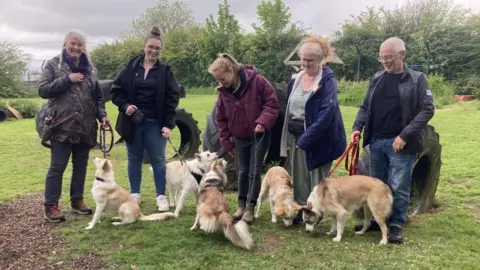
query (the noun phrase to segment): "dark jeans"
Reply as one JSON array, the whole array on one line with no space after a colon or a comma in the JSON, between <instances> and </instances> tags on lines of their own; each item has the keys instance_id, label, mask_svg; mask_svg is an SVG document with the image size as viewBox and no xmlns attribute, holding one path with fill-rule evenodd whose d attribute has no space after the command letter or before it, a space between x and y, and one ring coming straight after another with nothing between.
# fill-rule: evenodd
<instances>
[{"instance_id":1,"label":"dark jeans","mask_svg":"<svg viewBox=\"0 0 480 270\"><path fill-rule=\"evenodd\" d=\"M145 149L147 151L153 171L155 187L156 187L156 195L165 195L166 175L165 149L167 140L163 137L157 120L145 118L143 122L139 124L136 124L134 132L134 139L131 144L127 143L126 144L128 155L128 168L127 168L130 185L131 193L140 193L142 174L143 154Z\"/></svg>"},{"instance_id":2,"label":"dark jeans","mask_svg":"<svg viewBox=\"0 0 480 270\"><path fill-rule=\"evenodd\" d=\"M238 185L238 200L256 205L261 186L261 175L264 159L269 147L271 136L270 132L255 134L255 138L245 139L247 140L235 138L235 157L237 165Z\"/></svg>"},{"instance_id":3,"label":"dark jeans","mask_svg":"<svg viewBox=\"0 0 480 270\"><path fill-rule=\"evenodd\" d=\"M45 187L45 205L49 205L58 204L62 189L62 181L63 175L68 163L71 155L73 164L70 191L70 195L71 201L79 200L83 199L84 187L88 162L90 147L82 144L74 144L52 141L51 150L51 162L46 176Z\"/></svg>"},{"instance_id":4,"label":"dark jeans","mask_svg":"<svg viewBox=\"0 0 480 270\"><path fill-rule=\"evenodd\" d=\"M376 139L374 137L370 145L370 172L371 176L380 179L392 188L393 202L393 212L388 222L388 226L394 226L401 227L406 223L407 215L407 210L409 205L412 182L412 175L415 162L416 159L414 154L404 154L400 152L395 152L392 146L395 138L385 139Z\"/></svg>"}]
</instances>

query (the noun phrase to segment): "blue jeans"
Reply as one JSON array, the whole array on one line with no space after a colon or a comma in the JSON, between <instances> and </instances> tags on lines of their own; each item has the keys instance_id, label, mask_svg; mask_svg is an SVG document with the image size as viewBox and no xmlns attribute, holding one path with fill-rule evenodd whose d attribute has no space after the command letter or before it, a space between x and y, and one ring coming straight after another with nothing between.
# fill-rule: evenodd
<instances>
[{"instance_id":1,"label":"blue jeans","mask_svg":"<svg viewBox=\"0 0 480 270\"><path fill-rule=\"evenodd\" d=\"M127 143L126 144L128 155L128 166L127 170L130 183L130 187L131 193L140 193L142 174L143 154L145 149L147 151L153 171L155 187L157 196L165 194L166 176L166 164L165 157L166 139L162 136L160 127L157 120L145 118L143 122L135 126L133 142L131 144Z\"/></svg>"},{"instance_id":2,"label":"blue jeans","mask_svg":"<svg viewBox=\"0 0 480 270\"><path fill-rule=\"evenodd\" d=\"M395 152L392 146L395 138L385 139L377 139L373 138L370 144L370 175L381 180L391 188L393 197L393 211L388 222L388 226L394 226L401 227L406 223L407 215L407 210L409 205L412 182L412 175L416 157L414 154L404 154L400 152Z\"/></svg>"}]
</instances>

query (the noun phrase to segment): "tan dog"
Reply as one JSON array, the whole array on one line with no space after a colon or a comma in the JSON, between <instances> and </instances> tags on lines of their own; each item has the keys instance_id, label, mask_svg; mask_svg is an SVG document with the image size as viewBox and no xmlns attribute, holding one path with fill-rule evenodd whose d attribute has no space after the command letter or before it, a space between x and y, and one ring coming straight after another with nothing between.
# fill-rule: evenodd
<instances>
[{"instance_id":1,"label":"tan dog","mask_svg":"<svg viewBox=\"0 0 480 270\"><path fill-rule=\"evenodd\" d=\"M226 238L230 240L234 245L250 250L253 245L253 240L249 232L248 226L246 222L242 220L235 222L229 212L229 204L223 193L223 190L227 182L227 177L224 171L226 165L224 159L218 159L211 164L200 184L199 200L197 206L197 212L194 224L191 229L193 231L200 229L208 233L212 233L220 229L222 229Z\"/></svg>"},{"instance_id":2,"label":"tan dog","mask_svg":"<svg viewBox=\"0 0 480 270\"><path fill-rule=\"evenodd\" d=\"M272 218L272 223L277 223L277 216L282 217L285 226L291 226L294 218L302 207L294 201L290 177L287 171L283 167L275 166L268 170L262 182L259 198L259 200L255 216L257 219L260 215L260 209L262 204L268 197L270 202L270 207Z\"/></svg>"},{"instance_id":3,"label":"tan dog","mask_svg":"<svg viewBox=\"0 0 480 270\"><path fill-rule=\"evenodd\" d=\"M324 180L319 184L315 186L308 199L307 206L303 206L303 218L306 224L306 231L309 232L313 231L315 225L319 223L325 214L329 213L333 214L332 223L332 229L326 234L330 235L337 234L333 241L337 242L341 241L344 229L347 212L352 211L364 206L364 223L361 231L356 232L357 235L363 235L370 225L372 214L382 231L382 237L380 244L387 244L387 227L386 223L392 212L393 197L390 188L380 180L375 178L359 175L328 179Z\"/></svg>"},{"instance_id":4,"label":"tan dog","mask_svg":"<svg viewBox=\"0 0 480 270\"><path fill-rule=\"evenodd\" d=\"M114 174L112 165L109 160L95 157L93 161L96 167L95 178L91 192L96 205L95 213L91 221L85 229L92 229L96 223L100 221L101 214L105 211L118 211L119 216L112 219L121 221L117 222L113 222L112 225L120 225L132 223L138 220L142 221L159 220L164 220L174 216L172 212L167 212L158 214L154 214L146 216L141 213L139 206L133 197L129 193L129 192L120 186L117 185L114 180Z\"/></svg>"}]
</instances>

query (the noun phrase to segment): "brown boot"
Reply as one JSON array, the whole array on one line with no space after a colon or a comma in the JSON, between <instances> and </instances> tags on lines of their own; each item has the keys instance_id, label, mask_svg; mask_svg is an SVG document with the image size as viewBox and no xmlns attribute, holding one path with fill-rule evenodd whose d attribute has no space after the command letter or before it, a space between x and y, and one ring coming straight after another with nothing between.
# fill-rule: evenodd
<instances>
[{"instance_id":1,"label":"brown boot","mask_svg":"<svg viewBox=\"0 0 480 270\"><path fill-rule=\"evenodd\" d=\"M44 215L46 219L50 222L55 222L53 223L64 221L65 219L65 217L60 210L57 205L53 204L55 205L45 205L44 210Z\"/></svg>"},{"instance_id":2,"label":"brown boot","mask_svg":"<svg viewBox=\"0 0 480 270\"><path fill-rule=\"evenodd\" d=\"M237 221L241 219L244 214L245 210L245 201L238 201L238 204L236 212L232 215L233 219Z\"/></svg>"},{"instance_id":3,"label":"brown boot","mask_svg":"<svg viewBox=\"0 0 480 270\"><path fill-rule=\"evenodd\" d=\"M84 202L83 200L73 200L71 203L71 210L76 213L84 215L89 215L93 213L92 209L87 206Z\"/></svg>"},{"instance_id":4,"label":"brown boot","mask_svg":"<svg viewBox=\"0 0 480 270\"><path fill-rule=\"evenodd\" d=\"M254 211L255 205L251 203L249 203L246 208L244 213L242 219L243 220L248 223L252 223L255 219L254 215Z\"/></svg>"}]
</instances>

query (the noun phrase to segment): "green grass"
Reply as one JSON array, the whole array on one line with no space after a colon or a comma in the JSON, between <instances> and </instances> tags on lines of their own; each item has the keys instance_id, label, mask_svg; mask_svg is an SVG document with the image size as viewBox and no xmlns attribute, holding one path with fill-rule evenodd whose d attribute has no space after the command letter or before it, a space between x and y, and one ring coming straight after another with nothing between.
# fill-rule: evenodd
<instances>
[{"instance_id":1,"label":"green grass","mask_svg":"<svg viewBox=\"0 0 480 270\"><path fill-rule=\"evenodd\" d=\"M477 269L480 258L480 226L471 207L480 203L480 157L478 153L480 125L479 103L457 103L457 104L438 111L431 122L440 134L443 164L437 194L437 208L426 214L414 217L405 229L405 242L402 246L393 245L379 247L380 233L369 233L361 238L353 233L353 218L349 219L342 243L334 243L325 233L329 230L330 222L326 221L316 228L316 234L310 235L303 232L304 228L285 229L281 224L271 225L268 206L263 207L262 216L251 228L256 247L254 251L248 252L232 246L221 234L207 235L202 232L190 232L195 213L192 195L188 200L179 218L162 222L141 222L121 227L114 227L108 220L116 214L108 212L100 223L91 231L84 230L91 217L70 216L67 222L59 231L76 248L75 252L94 251L101 255L111 269L130 269L131 264L140 269L197 269L201 268L216 269L326 269ZM29 192L43 190L45 174L49 164L49 150L41 146L34 128L34 121L30 119L0 123L0 140L3 146L0 156L0 173L2 177L0 189L0 200L8 201ZM211 109L216 96L193 95L181 100L180 106L193 113L203 130L207 114ZM144 165L142 189L142 211L147 214L154 212L154 187L151 173ZM116 181L128 190L128 180L126 174L126 152L123 146L115 146L110 157L116 161ZM342 111L347 130L349 131L357 109L343 106ZM93 179L93 165L90 163L85 192L86 201L93 206L90 190ZM71 165L64 174L62 202L67 203ZM111 121L116 119L116 109L110 102L107 106ZM235 205L235 193L228 194L233 210ZM91 156L101 156L100 150L93 150ZM341 165L335 174L344 174ZM168 157L174 152L169 147Z\"/></svg>"}]
</instances>

